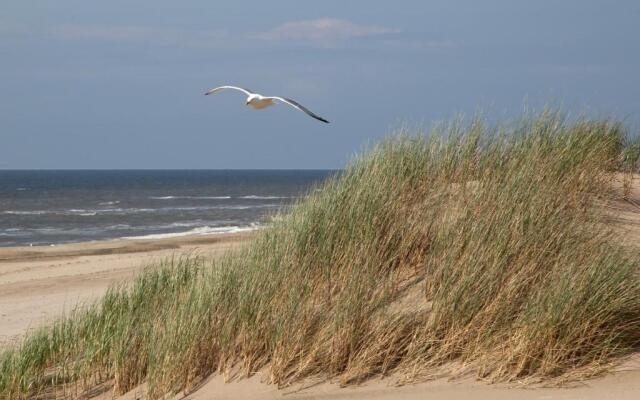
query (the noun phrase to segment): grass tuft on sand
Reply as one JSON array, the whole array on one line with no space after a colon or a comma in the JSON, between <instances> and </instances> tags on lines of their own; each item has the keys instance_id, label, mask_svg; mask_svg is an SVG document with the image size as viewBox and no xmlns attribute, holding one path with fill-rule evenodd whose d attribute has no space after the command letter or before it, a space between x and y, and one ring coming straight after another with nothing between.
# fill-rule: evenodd
<instances>
[{"instance_id":1,"label":"grass tuft on sand","mask_svg":"<svg viewBox=\"0 0 640 400\"><path fill-rule=\"evenodd\" d=\"M612 174L637 163L637 150L627 145L622 125L608 121L566 121L557 113L547 112L506 125L488 126L479 119L467 124L457 121L414 136L403 132L382 142L315 190L258 234L252 244L214 261L195 257L174 258L141 274L130 286L115 287L97 304L82 308L33 333L17 347L0 353L0 397L11 399L45 396L80 396L105 383L119 395L146 381L150 399L190 389L216 371L234 379L262 370L266 381L283 386L306 378L336 379L345 384L391 374L404 383L444 374L451 376L471 372L488 381L529 382L581 379L605 370L614 360L640 347L640 255L637 249L622 246L604 221L603 205L613 199Z\"/></svg>"}]
</instances>

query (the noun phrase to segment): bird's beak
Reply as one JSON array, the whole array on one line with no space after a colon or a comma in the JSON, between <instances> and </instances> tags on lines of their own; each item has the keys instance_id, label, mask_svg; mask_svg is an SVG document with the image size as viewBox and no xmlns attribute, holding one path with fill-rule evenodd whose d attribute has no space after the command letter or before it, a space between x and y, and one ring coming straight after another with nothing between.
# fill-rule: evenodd
<instances>
[{"instance_id":1,"label":"bird's beak","mask_svg":"<svg viewBox=\"0 0 640 400\"><path fill-rule=\"evenodd\" d=\"M205 92L204 95L209 95L210 94L209 90L208 92Z\"/></svg>"}]
</instances>

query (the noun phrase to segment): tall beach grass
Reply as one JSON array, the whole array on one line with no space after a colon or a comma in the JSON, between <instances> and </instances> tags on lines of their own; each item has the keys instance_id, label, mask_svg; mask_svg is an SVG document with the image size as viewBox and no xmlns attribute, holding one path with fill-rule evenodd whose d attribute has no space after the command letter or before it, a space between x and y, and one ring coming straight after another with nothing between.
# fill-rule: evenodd
<instances>
[{"instance_id":1,"label":"tall beach grass","mask_svg":"<svg viewBox=\"0 0 640 400\"><path fill-rule=\"evenodd\" d=\"M146 381L150 399L190 389L214 372L234 379L262 371L267 382L284 386L309 378L339 380L343 385L390 374L401 383L471 372L488 381L561 381L589 377L640 346L640 252L621 245L604 221L602 205L616 197L611 184L613 174L638 162L626 145L623 127L611 121L568 121L549 111L505 126L488 126L478 119L469 123L455 122L417 135L401 133L386 140L352 162L349 167L314 190L245 247L216 260L180 256L145 271L131 285L112 288L99 303L80 309L29 335L16 347L0 354L0 398L13 399L43 396L77 397L102 386L121 394Z\"/></svg>"}]
</instances>

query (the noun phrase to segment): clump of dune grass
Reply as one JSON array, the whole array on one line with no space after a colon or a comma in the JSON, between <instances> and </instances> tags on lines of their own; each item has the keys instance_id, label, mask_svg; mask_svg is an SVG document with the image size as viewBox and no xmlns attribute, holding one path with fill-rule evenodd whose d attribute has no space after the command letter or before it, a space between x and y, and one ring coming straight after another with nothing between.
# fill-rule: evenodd
<instances>
[{"instance_id":1,"label":"clump of dune grass","mask_svg":"<svg viewBox=\"0 0 640 400\"><path fill-rule=\"evenodd\" d=\"M103 384L121 394L146 381L150 399L190 389L214 372L232 379L262 371L267 382L284 386L307 378L339 380L343 385L390 374L400 382L411 382L445 374L452 376L471 371L487 381L561 381L584 378L605 370L617 358L637 349L640 344L640 255L637 250L621 246L603 219L602 203L613 199L612 174L628 164L621 125L607 121L567 121L552 112L508 125L490 127L478 120L465 124L459 121L413 136L401 133L384 141L308 195L259 234L251 244L220 259L179 258L141 274L131 286L112 289L99 303L71 314L26 337L21 345L0 355L0 394L10 399L44 395L76 397Z\"/></svg>"}]
</instances>

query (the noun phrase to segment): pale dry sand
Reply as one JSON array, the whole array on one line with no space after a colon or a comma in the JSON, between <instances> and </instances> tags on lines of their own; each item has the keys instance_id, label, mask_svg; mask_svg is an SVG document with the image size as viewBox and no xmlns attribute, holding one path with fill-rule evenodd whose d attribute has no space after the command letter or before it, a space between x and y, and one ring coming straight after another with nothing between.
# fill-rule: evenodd
<instances>
[{"instance_id":1,"label":"pale dry sand","mask_svg":"<svg viewBox=\"0 0 640 400\"><path fill-rule=\"evenodd\" d=\"M605 399L618 400L636 400L640 398L640 357L634 357L619 367L616 373L574 384L569 387L540 387L536 388L501 385L491 385L478 381L471 377L454 381L442 379L411 385L397 386L393 377L381 380L376 379L359 386L341 387L334 383L322 383L314 385L297 386L281 389L261 382L261 376L257 374L250 378L226 383L220 375L211 378L191 393L178 395L172 400L208 400L212 399L227 400L339 400L344 399L367 400L420 400L424 399L445 400L467 400L471 399L488 400L505 400L509 399L530 400L558 399L565 400L600 400ZM120 397L116 400L135 400L144 399L144 387L139 387ZM108 400L112 398L111 393L107 391L93 398L93 400Z\"/></svg>"},{"instance_id":2,"label":"pale dry sand","mask_svg":"<svg viewBox=\"0 0 640 400\"><path fill-rule=\"evenodd\" d=\"M226 249L247 243L250 234L226 235L140 241L121 240L40 248L0 248L0 347L17 338L29 328L43 323L82 301L96 300L112 283L128 280L145 266L165 257L195 250L204 255L217 256ZM523 388L486 384L471 377L457 381L441 380L397 387L393 378L375 379L363 385L343 388L333 383L309 384L282 389L262 383L262 377L259 373L250 378L224 383L222 376L213 376L191 393L180 395L175 399L192 400L225 399L325 399L329 400L346 399L412 400L425 399L525 399L640 399L640 354L636 354L617 366L614 373L605 376L574 384L569 388ZM610 221L619 233L622 241L633 247L640 247L640 176L635 176L630 202L618 202L610 207ZM136 400L144 398L144 386L122 396L117 400ZM93 397L97 400L112 399L112 393L108 390Z\"/></svg>"},{"instance_id":3,"label":"pale dry sand","mask_svg":"<svg viewBox=\"0 0 640 400\"><path fill-rule=\"evenodd\" d=\"M151 240L114 240L62 245L51 247L22 247L0 248L0 348L18 340L27 330L37 327L79 304L90 302L100 297L110 285L129 280L143 268L172 255L194 253L206 256L215 256L246 241L251 233L234 234L196 236Z\"/></svg>"},{"instance_id":4,"label":"pale dry sand","mask_svg":"<svg viewBox=\"0 0 640 400\"><path fill-rule=\"evenodd\" d=\"M326 383L297 391L296 387L279 391L271 386L261 384L258 378L225 384L221 378L213 379L184 399L190 400L227 399L266 399L281 400L324 399L330 400L347 399L376 399L380 400L403 399L407 400L430 399L443 399L460 400L479 399L483 400L512 399L530 400L537 399L604 399L637 400L640 396L640 363L635 362L635 370L623 371L570 388L543 388L529 389L487 384L470 378L459 381L439 380L414 385L396 386L393 379L373 381L361 386L353 387L340 387L336 384Z\"/></svg>"}]
</instances>

